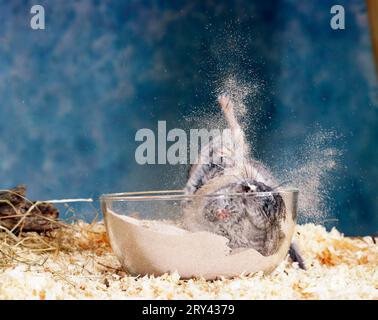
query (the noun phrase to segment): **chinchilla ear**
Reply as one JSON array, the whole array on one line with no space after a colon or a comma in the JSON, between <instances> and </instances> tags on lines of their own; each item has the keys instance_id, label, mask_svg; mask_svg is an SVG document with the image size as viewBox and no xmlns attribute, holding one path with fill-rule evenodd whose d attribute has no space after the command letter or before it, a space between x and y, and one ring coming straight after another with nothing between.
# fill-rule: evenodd
<instances>
[{"instance_id":1,"label":"chinchilla ear","mask_svg":"<svg viewBox=\"0 0 378 320\"><path fill-rule=\"evenodd\" d=\"M218 209L216 213L216 218L217 216L218 220L221 220L222 221L228 218L229 216L230 218L230 211L224 208L221 209Z\"/></svg>"}]
</instances>

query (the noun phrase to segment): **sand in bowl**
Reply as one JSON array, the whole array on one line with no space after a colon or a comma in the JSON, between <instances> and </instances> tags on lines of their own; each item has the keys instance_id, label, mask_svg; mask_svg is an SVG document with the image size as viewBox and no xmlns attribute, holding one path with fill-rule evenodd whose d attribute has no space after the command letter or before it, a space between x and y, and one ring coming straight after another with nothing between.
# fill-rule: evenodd
<instances>
[{"instance_id":1,"label":"sand in bowl","mask_svg":"<svg viewBox=\"0 0 378 320\"><path fill-rule=\"evenodd\" d=\"M295 226L296 208L296 192L282 192L288 213L281 230L287 235L276 253L272 255L266 256L251 248L230 249L228 245L229 240L225 237L206 231L191 232L184 229L172 221L166 221L138 219L131 216L130 212L126 210L116 213L112 207L119 201L125 202L128 197L113 197L109 195L102 197L102 207L105 219L108 235L112 249L124 268L133 275L161 275L167 273L177 272L181 278L202 277L206 279L225 278L262 271L266 273L271 272L287 255ZM161 203L162 199L149 200Z\"/></svg>"}]
</instances>

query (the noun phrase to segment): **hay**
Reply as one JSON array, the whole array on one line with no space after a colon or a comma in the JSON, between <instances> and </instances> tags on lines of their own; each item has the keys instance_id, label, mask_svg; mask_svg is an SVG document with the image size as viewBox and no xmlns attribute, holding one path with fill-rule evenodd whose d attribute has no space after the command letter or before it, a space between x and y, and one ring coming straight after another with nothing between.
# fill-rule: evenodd
<instances>
[{"instance_id":1,"label":"hay","mask_svg":"<svg viewBox=\"0 0 378 320\"><path fill-rule=\"evenodd\" d=\"M73 224L60 223L62 227L43 235L32 232L23 233L16 236L7 232L0 232L0 299L120 299L135 298L180 299L378 299L378 246L371 237L357 238L353 239L345 237L335 229L328 232L321 226L310 224L297 226L295 238L302 251L307 264L308 270L304 272L286 258L271 275L256 274L247 276L241 276L231 280L206 281L202 279L180 280L178 273L159 277L150 276L140 277L132 277L122 270L118 261L111 251L106 235L104 224L100 222L87 223L80 221Z\"/></svg>"}]
</instances>

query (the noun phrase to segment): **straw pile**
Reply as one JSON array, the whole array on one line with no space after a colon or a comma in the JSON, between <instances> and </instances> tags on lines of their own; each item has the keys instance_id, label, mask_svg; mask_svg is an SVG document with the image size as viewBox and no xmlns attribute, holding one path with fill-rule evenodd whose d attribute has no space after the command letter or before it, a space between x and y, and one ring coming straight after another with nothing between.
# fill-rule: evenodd
<instances>
[{"instance_id":1,"label":"straw pile","mask_svg":"<svg viewBox=\"0 0 378 320\"><path fill-rule=\"evenodd\" d=\"M304 271L287 259L270 275L257 274L243 276L230 280L206 281L202 279L180 280L178 274L165 275L160 277L149 276L141 277L132 277L122 270L116 258L111 251L102 222L87 223L77 222L73 224L62 224L60 228L43 235L32 232L27 232L17 236L5 231L0 232L0 299L120 299L135 298L180 299L378 299L378 246L375 239L368 237L354 239L345 237L335 229L328 232L321 226L312 224L297 226L295 239L302 250L308 270Z\"/></svg>"}]
</instances>

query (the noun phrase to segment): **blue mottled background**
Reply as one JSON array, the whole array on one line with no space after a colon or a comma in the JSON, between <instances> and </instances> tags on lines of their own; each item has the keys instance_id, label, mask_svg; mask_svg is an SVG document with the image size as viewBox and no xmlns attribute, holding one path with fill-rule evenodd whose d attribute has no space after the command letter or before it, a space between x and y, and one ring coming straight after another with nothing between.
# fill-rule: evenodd
<instances>
[{"instance_id":1,"label":"blue mottled background","mask_svg":"<svg viewBox=\"0 0 378 320\"><path fill-rule=\"evenodd\" d=\"M101 193L181 187L186 180L183 166L138 166L134 159L136 130L144 127L155 128L158 119L167 119L170 126L179 126L181 120L199 108L213 108L215 88L225 74L235 73L247 81L262 84L258 94L261 110L256 142L261 156L269 163L275 146L282 146L295 152L302 142L301 138L317 126L336 131L342 136L344 153L331 192L332 216L338 218L337 227L348 234L366 234L378 231L378 125L377 88L365 2L360 0L336 1L346 9L346 30L334 31L329 27L331 1L296 1L292 0L258 1L45 1L0 1L0 182L4 189L20 183L28 184L30 197L36 199L97 196ZM46 29L37 31L30 29L30 9L33 4L43 4L46 14Z\"/></svg>"}]
</instances>

